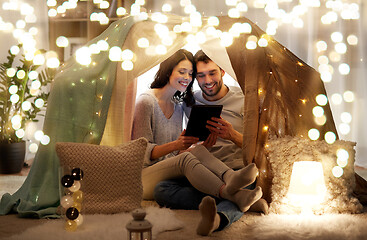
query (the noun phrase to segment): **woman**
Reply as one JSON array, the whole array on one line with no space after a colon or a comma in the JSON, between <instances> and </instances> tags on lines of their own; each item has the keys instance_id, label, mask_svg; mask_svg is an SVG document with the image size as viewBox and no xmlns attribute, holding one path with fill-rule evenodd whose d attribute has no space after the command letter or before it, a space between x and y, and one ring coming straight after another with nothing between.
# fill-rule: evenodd
<instances>
[{"instance_id":1,"label":"woman","mask_svg":"<svg viewBox=\"0 0 367 240\"><path fill-rule=\"evenodd\" d=\"M196 71L193 55L182 48L160 64L160 67L151 86L151 89L139 96L137 100L133 124L132 139L144 137L150 142L148 149L144 168L142 172L143 194L143 199L153 199L153 190L157 183L161 181L185 176L195 188L204 193L217 197L227 199L235 203L243 211L247 211L249 207L262 196L261 187L254 190L247 190L241 189L255 181L258 169L252 164L238 171L234 171L207 151L206 146L212 146L215 142L216 136L212 134L202 144L186 150L198 142L198 138L184 135L186 130L182 131L183 111L181 102L183 101L190 106L195 102L192 95L192 86Z\"/></svg>"}]
</instances>

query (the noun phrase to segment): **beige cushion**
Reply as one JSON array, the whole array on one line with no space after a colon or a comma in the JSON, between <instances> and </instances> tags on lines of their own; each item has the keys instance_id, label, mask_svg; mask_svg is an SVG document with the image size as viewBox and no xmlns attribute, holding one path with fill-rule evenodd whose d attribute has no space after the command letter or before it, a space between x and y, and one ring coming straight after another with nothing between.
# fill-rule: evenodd
<instances>
[{"instance_id":1,"label":"beige cushion","mask_svg":"<svg viewBox=\"0 0 367 240\"><path fill-rule=\"evenodd\" d=\"M352 196L353 190L355 186L354 165L355 151L354 149L355 143L347 141L337 140L333 144L329 144L324 141L314 141L297 137L274 138L269 140L265 149L273 177L271 192L272 201L270 205L270 212L284 214L300 213L301 209L289 203L287 196L288 189L290 182L293 164L295 161L317 161L322 163L324 174L324 178L327 191L324 203L313 208L313 212L317 214L328 213L357 213L361 212L363 207L356 198ZM348 164L343 169L343 175L340 177L335 177L332 172L333 167L338 166L336 151L341 148L345 149L349 154Z\"/></svg>"},{"instance_id":2,"label":"beige cushion","mask_svg":"<svg viewBox=\"0 0 367 240\"><path fill-rule=\"evenodd\" d=\"M82 205L83 212L88 214L99 213L107 214L130 211L136 208L139 208L142 200L142 190L141 173L144 156L147 144L146 139L141 138L127 143L113 147L80 143L74 143L62 142L56 143L56 151L60 161L61 168L65 169L80 168L84 171L84 176L81 183L84 199Z\"/></svg>"}]
</instances>

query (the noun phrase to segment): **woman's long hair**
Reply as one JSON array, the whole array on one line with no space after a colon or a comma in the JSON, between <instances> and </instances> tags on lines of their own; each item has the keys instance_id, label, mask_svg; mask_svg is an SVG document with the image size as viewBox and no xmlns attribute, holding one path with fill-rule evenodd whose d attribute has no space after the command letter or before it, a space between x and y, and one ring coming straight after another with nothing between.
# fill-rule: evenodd
<instances>
[{"instance_id":1,"label":"woman's long hair","mask_svg":"<svg viewBox=\"0 0 367 240\"><path fill-rule=\"evenodd\" d=\"M183 93L179 91L176 92L173 97L173 100L177 102L181 102L181 101L185 102L187 106L192 106L195 102L193 95L192 90L193 83L196 76L196 66L193 55L192 53L184 49L180 49L171 56L161 63L159 69L156 74L153 82L151 83L150 88L161 88L165 86L169 81L169 79L175 66L177 66L181 61L185 60L189 60L192 64L193 67L192 80Z\"/></svg>"}]
</instances>

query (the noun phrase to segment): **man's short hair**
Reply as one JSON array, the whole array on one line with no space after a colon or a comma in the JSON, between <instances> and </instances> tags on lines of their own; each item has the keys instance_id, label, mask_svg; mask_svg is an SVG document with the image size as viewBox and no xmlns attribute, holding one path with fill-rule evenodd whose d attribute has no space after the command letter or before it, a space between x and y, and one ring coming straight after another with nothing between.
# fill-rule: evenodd
<instances>
[{"instance_id":1,"label":"man's short hair","mask_svg":"<svg viewBox=\"0 0 367 240\"><path fill-rule=\"evenodd\" d=\"M201 50L200 50L194 55L194 59L196 64L201 61L207 63L210 61L213 61Z\"/></svg>"}]
</instances>

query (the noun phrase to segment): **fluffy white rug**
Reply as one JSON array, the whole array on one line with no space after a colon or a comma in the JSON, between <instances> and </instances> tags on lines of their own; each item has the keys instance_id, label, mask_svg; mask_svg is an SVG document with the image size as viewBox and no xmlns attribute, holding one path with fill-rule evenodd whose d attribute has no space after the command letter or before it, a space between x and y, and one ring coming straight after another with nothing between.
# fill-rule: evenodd
<instances>
[{"instance_id":1,"label":"fluffy white rug","mask_svg":"<svg viewBox=\"0 0 367 240\"><path fill-rule=\"evenodd\" d=\"M305 215L283 215L271 214L256 219L255 221L248 226L252 238L260 240L269 239L296 240L340 240L344 239L352 240L367 239L367 233L366 220L357 214L341 214L311 215L303 216Z\"/></svg>"},{"instance_id":2,"label":"fluffy white rug","mask_svg":"<svg viewBox=\"0 0 367 240\"><path fill-rule=\"evenodd\" d=\"M3 175L1 176L0 177L0 199L3 194L8 193L12 194L16 192L22 185L26 178L26 176L5 175Z\"/></svg>"},{"instance_id":3,"label":"fluffy white rug","mask_svg":"<svg viewBox=\"0 0 367 240\"><path fill-rule=\"evenodd\" d=\"M51 220L41 225L28 229L20 234L3 240L47 240L51 239L58 240L85 240L83 239L91 240L118 239L122 240L127 239L127 231L125 227L126 225L132 218L131 213L119 213L121 214L105 215L98 214L94 215L85 215L83 223L78 228L75 232L69 232L64 229L65 220L63 219ZM155 239L158 233L165 231L177 230L183 227L183 223L175 217L175 213L171 210L166 208L161 208L150 206L145 209L147 214L146 219L151 222L153 226L152 230L153 238Z\"/></svg>"}]
</instances>

